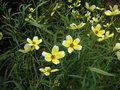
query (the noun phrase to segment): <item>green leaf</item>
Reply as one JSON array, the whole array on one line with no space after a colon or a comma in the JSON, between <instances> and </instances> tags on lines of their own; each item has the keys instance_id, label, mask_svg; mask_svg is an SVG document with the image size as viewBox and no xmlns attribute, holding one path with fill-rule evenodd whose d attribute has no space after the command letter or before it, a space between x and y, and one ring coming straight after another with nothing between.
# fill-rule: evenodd
<instances>
[{"instance_id":1,"label":"green leaf","mask_svg":"<svg viewBox=\"0 0 120 90\"><path fill-rule=\"evenodd\" d=\"M97 68L91 67L87 67L92 71L103 75L110 76L115 76L115 75L102 70Z\"/></svg>"}]
</instances>

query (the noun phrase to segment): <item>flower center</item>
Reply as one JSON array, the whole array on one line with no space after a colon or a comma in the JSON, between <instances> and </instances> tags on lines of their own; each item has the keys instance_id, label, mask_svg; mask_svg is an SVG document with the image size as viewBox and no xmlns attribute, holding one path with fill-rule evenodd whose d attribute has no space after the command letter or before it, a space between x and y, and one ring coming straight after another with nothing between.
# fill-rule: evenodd
<instances>
[{"instance_id":1,"label":"flower center","mask_svg":"<svg viewBox=\"0 0 120 90\"><path fill-rule=\"evenodd\" d=\"M74 45L73 42L72 44L71 42L70 47L72 47L73 49Z\"/></svg>"},{"instance_id":2,"label":"flower center","mask_svg":"<svg viewBox=\"0 0 120 90\"><path fill-rule=\"evenodd\" d=\"M36 44L34 41L32 44Z\"/></svg>"},{"instance_id":3,"label":"flower center","mask_svg":"<svg viewBox=\"0 0 120 90\"><path fill-rule=\"evenodd\" d=\"M55 55L53 55L52 54L51 59L55 59Z\"/></svg>"},{"instance_id":4,"label":"flower center","mask_svg":"<svg viewBox=\"0 0 120 90\"><path fill-rule=\"evenodd\" d=\"M47 72L51 72L51 69L48 69Z\"/></svg>"},{"instance_id":5,"label":"flower center","mask_svg":"<svg viewBox=\"0 0 120 90\"><path fill-rule=\"evenodd\" d=\"M95 31L96 34L98 34L98 31Z\"/></svg>"}]
</instances>

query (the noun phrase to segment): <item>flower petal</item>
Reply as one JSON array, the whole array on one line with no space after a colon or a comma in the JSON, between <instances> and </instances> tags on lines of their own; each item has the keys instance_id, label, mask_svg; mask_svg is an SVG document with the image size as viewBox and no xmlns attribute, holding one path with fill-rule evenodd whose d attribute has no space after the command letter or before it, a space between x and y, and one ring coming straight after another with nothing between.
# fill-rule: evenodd
<instances>
[{"instance_id":1,"label":"flower petal","mask_svg":"<svg viewBox=\"0 0 120 90\"><path fill-rule=\"evenodd\" d=\"M63 51L61 51L57 53L55 57L58 59L63 58L65 56L65 52Z\"/></svg>"},{"instance_id":2,"label":"flower petal","mask_svg":"<svg viewBox=\"0 0 120 90\"><path fill-rule=\"evenodd\" d=\"M30 44L32 44L33 43L31 39L29 38L27 38L27 42Z\"/></svg>"},{"instance_id":3,"label":"flower petal","mask_svg":"<svg viewBox=\"0 0 120 90\"><path fill-rule=\"evenodd\" d=\"M76 50L81 50L82 48L82 46L80 45L75 45L74 48Z\"/></svg>"},{"instance_id":4,"label":"flower petal","mask_svg":"<svg viewBox=\"0 0 120 90\"><path fill-rule=\"evenodd\" d=\"M33 41L34 42L38 42L39 40L38 41L38 36L34 36Z\"/></svg>"},{"instance_id":5,"label":"flower petal","mask_svg":"<svg viewBox=\"0 0 120 90\"><path fill-rule=\"evenodd\" d=\"M79 37L78 39L77 37L73 42L74 45L77 45L80 41Z\"/></svg>"},{"instance_id":6,"label":"flower petal","mask_svg":"<svg viewBox=\"0 0 120 90\"><path fill-rule=\"evenodd\" d=\"M68 41L64 40L62 43L63 46L68 47L69 47L70 44L66 42Z\"/></svg>"},{"instance_id":7,"label":"flower petal","mask_svg":"<svg viewBox=\"0 0 120 90\"><path fill-rule=\"evenodd\" d=\"M51 72L53 72L60 71L58 69L52 69Z\"/></svg>"},{"instance_id":8,"label":"flower petal","mask_svg":"<svg viewBox=\"0 0 120 90\"><path fill-rule=\"evenodd\" d=\"M71 53L75 50L73 48L69 47L68 50L69 53Z\"/></svg>"},{"instance_id":9,"label":"flower petal","mask_svg":"<svg viewBox=\"0 0 120 90\"><path fill-rule=\"evenodd\" d=\"M44 74L47 76L51 75L50 74L50 72L45 72Z\"/></svg>"},{"instance_id":10,"label":"flower petal","mask_svg":"<svg viewBox=\"0 0 120 90\"><path fill-rule=\"evenodd\" d=\"M55 64L59 64L61 62L59 60L55 59L54 59L51 61Z\"/></svg>"},{"instance_id":11,"label":"flower petal","mask_svg":"<svg viewBox=\"0 0 120 90\"><path fill-rule=\"evenodd\" d=\"M69 35L65 37L67 38L66 39L67 43L72 43L73 42L73 38Z\"/></svg>"},{"instance_id":12,"label":"flower petal","mask_svg":"<svg viewBox=\"0 0 120 90\"><path fill-rule=\"evenodd\" d=\"M50 62L51 60L51 54L46 52L42 52L42 54L45 58L46 61Z\"/></svg>"},{"instance_id":13,"label":"flower petal","mask_svg":"<svg viewBox=\"0 0 120 90\"><path fill-rule=\"evenodd\" d=\"M45 69L43 68L38 69L42 72L45 72Z\"/></svg>"},{"instance_id":14,"label":"flower petal","mask_svg":"<svg viewBox=\"0 0 120 90\"><path fill-rule=\"evenodd\" d=\"M56 55L54 54L58 53L59 49L59 47L55 45L52 49L52 55Z\"/></svg>"}]
</instances>

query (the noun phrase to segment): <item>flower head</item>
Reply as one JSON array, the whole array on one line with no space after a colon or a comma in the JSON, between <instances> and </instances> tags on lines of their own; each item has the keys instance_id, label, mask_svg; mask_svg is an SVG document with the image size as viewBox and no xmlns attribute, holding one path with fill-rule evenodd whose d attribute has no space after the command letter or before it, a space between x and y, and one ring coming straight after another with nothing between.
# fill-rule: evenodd
<instances>
[{"instance_id":1,"label":"flower head","mask_svg":"<svg viewBox=\"0 0 120 90\"><path fill-rule=\"evenodd\" d=\"M106 27L110 27L111 25L111 23L106 23L106 24L102 26Z\"/></svg>"},{"instance_id":2,"label":"flower head","mask_svg":"<svg viewBox=\"0 0 120 90\"><path fill-rule=\"evenodd\" d=\"M113 51L120 50L120 43L116 43L115 48L114 46Z\"/></svg>"},{"instance_id":3,"label":"flower head","mask_svg":"<svg viewBox=\"0 0 120 90\"><path fill-rule=\"evenodd\" d=\"M97 8L96 7L95 5L90 6L86 1L85 6L88 10L93 11Z\"/></svg>"},{"instance_id":4,"label":"flower head","mask_svg":"<svg viewBox=\"0 0 120 90\"><path fill-rule=\"evenodd\" d=\"M30 38L27 38L27 42L28 42L30 46L32 46L37 50L41 47L37 46L42 42L42 39L38 39L38 36L34 36L32 41Z\"/></svg>"},{"instance_id":5,"label":"flower head","mask_svg":"<svg viewBox=\"0 0 120 90\"><path fill-rule=\"evenodd\" d=\"M98 39L98 41L102 41L111 37L113 37L114 33L110 34L110 33L111 32L107 31L104 36Z\"/></svg>"},{"instance_id":6,"label":"flower head","mask_svg":"<svg viewBox=\"0 0 120 90\"><path fill-rule=\"evenodd\" d=\"M94 27L92 25L92 28L91 26L92 30L96 36L101 37L105 36L103 34L106 32L103 30L101 30L101 26L102 25L98 24Z\"/></svg>"},{"instance_id":7,"label":"flower head","mask_svg":"<svg viewBox=\"0 0 120 90\"><path fill-rule=\"evenodd\" d=\"M86 12L85 17L88 19L86 20L90 20L91 16L91 12L87 11L87 14Z\"/></svg>"},{"instance_id":8,"label":"flower head","mask_svg":"<svg viewBox=\"0 0 120 90\"><path fill-rule=\"evenodd\" d=\"M55 15L54 14L57 10L59 8L63 5L60 4L59 6L58 2L56 5L52 10L51 16Z\"/></svg>"},{"instance_id":9,"label":"flower head","mask_svg":"<svg viewBox=\"0 0 120 90\"><path fill-rule=\"evenodd\" d=\"M80 29L86 24L82 22L83 23L81 23L78 25L77 25L74 23L70 24L70 27L67 28L74 30L75 29Z\"/></svg>"},{"instance_id":10,"label":"flower head","mask_svg":"<svg viewBox=\"0 0 120 90\"><path fill-rule=\"evenodd\" d=\"M115 5L112 7L113 6L109 6L110 8L111 9L104 12L105 14L105 15L109 16L116 15L120 14L120 10L118 9L118 5Z\"/></svg>"},{"instance_id":11,"label":"flower head","mask_svg":"<svg viewBox=\"0 0 120 90\"><path fill-rule=\"evenodd\" d=\"M60 86L60 82L57 80L54 81L54 86Z\"/></svg>"},{"instance_id":12,"label":"flower head","mask_svg":"<svg viewBox=\"0 0 120 90\"><path fill-rule=\"evenodd\" d=\"M50 53L48 53L44 51L43 50L42 54L45 58L46 61L51 62L51 61L55 64L59 64L60 63L59 59L63 58L65 56L65 52L63 51L59 51L59 47L55 45L52 49L52 52Z\"/></svg>"},{"instance_id":13,"label":"flower head","mask_svg":"<svg viewBox=\"0 0 120 90\"><path fill-rule=\"evenodd\" d=\"M32 8L28 8L30 9L27 11L32 12L34 12L36 10Z\"/></svg>"},{"instance_id":14,"label":"flower head","mask_svg":"<svg viewBox=\"0 0 120 90\"><path fill-rule=\"evenodd\" d=\"M27 53L31 51L32 51L32 48L31 47L28 43L24 45L24 49L19 49L19 51L23 53Z\"/></svg>"},{"instance_id":15,"label":"flower head","mask_svg":"<svg viewBox=\"0 0 120 90\"><path fill-rule=\"evenodd\" d=\"M120 28L115 28L118 33L120 33Z\"/></svg>"},{"instance_id":16,"label":"flower head","mask_svg":"<svg viewBox=\"0 0 120 90\"><path fill-rule=\"evenodd\" d=\"M53 72L55 72L59 70L57 69L51 69L50 67L47 67L43 68L38 69L42 72L47 76L48 76Z\"/></svg>"},{"instance_id":17,"label":"flower head","mask_svg":"<svg viewBox=\"0 0 120 90\"><path fill-rule=\"evenodd\" d=\"M75 50L73 49L77 50L81 50L82 48L81 44L80 46L79 44L80 40L81 39L77 38L74 40L73 39L69 34L67 37L66 35L66 40L64 40L62 44L64 45L62 46L68 47L68 52L71 53Z\"/></svg>"}]
</instances>

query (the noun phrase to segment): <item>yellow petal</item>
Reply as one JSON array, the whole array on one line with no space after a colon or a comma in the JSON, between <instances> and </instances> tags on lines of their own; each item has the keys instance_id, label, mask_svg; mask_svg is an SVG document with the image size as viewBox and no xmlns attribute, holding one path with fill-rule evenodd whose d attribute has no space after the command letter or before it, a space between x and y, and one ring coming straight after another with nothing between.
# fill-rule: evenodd
<instances>
[{"instance_id":1,"label":"yellow petal","mask_svg":"<svg viewBox=\"0 0 120 90\"><path fill-rule=\"evenodd\" d=\"M95 28L95 30L100 30L101 29L101 25L99 24L97 24Z\"/></svg>"},{"instance_id":2,"label":"yellow petal","mask_svg":"<svg viewBox=\"0 0 120 90\"><path fill-rule=\"evenodd\" d=\"M96 7L97 6L93 5L90 7L90 11L93 11Z\"/></svg>"},{"instance_id":3,"label":"yellow petal","mask_svg":"<svg viewBox=\"0 0 120 90\"><path fill-rule=\"evenodd\" d=\"M37 42L38 40L38 36L34 36L33 41L33 42Z\"/></svg>"},{"instance_id":4,"label":"yellow petal","mask_svg":"<svg viewBox=\"0 0 120 90\"><path fill-rule=\"evenodd\" d=\"M24 49L26 52L32 51L31 50L31 46L29 44L25 44Z\"/></svg>"},{"instance_id":5,"label":"yellow petal","mask_svg":"<svg viewBox=\"0 0 120 90\"><path fill-rule=\"evenodd\" d=\"M60 71L58 69L52 69L51 72L53 72Z\"/></svg>"},{"instance_id":6,"label":"yellow petal","mask_svg":"<svg viewBox=\"0 0 120 90\"><path fill-rule=\"evenodd\" d=\"M37 51L40 47L38 45L34 45L34 46Z\"/></svg>"},{"instance_id":7,"label":"yellow petal","mask_svg":"<svg viewBox=\"0 0 120 90\"><path fill-rule=\"evenodd\" d=\"M42 54L45 58L46 61L50 62L52 58L51 57L52 55L51 54L44 51L43 50Z\"/></svg>"},{"instance_id":8,"label":"yellow petal","mask_svg":"<svg viewBox=\"0 0 120 90\"><path fill-rule=\"evenodd\" d=\"M52 49L52 55L56 55L54 54L58 53L59 49L59 47L55 45Z\"/></svg>"},{"instance_id":9,"label":"yellow petal","mask_svg":"<svg viewBox=\"0 0 120 90\"><path fill-rule=\"evenodd\" d=\"M51 61L55 64L59 64L61 62L59 60L55 59L54 59Z\"/></svg>"},{"instance_id":10,"label":"yellow petal","mask_svg":"<svg viewBox=\"0 0 120 90\"><path fill-rule=\"evenodd\" d=\"M42 68L38 69L42 72L45 72L45 69Z\"/></svg>"},{"instance_id":11,"label":"yellow petal","mask_svg":"<svg viewBox=\"0 0 120 90\"><path fill-rule=\"evenodd\" d=\"M88 10L89 9L89 5L86 1L85 6Z\"/></svg>"},{"instance_id":12,"label":"yellow petal","mask_svg":"<svg viewBox=\"0 0 120 90\"><path fill-rule=\"evenodd\" d=\"M104 12L106 15L111 16L112 14L113 13L109 10L108 10Z\"/></svg>"},{"instance_id":13,"label":"yellow petal","mask_svg":"<svg viewBox=\"0 0 120 90\"><path fill-rule=\"evenodd\" d=\"M71 53L75 50L73 48L69 47L68 50L69 53Z\"/></svg>"},{"instance_id":14,"label":"yellow petal","mask_svg":"<svg viewBox=\"0 0 120 90\"><path fill-rule=\"evenodd\" d=\"M31 39L29 38L27 38L27 42L31 44L33 43Z\"/></svg>"},{"instance_id":15,"label":"yellow petal","mask_svg":"<svg viewBox=\"0 0 120 90\"><path fill-rule=\"evenodd\" d=\"M47 76L51 75L50 74L50 72L45 72L44 74Z\"/></svg>"},{"instance_id":16,"label":"yellow petal","mask_svg":"<svg viewBox=\"0 0 120 90\"><path fill-rule=\"evenodd\" d=\"M81 50L82 48L82 46L80 45L75 45L74 48L76 50Z\"/></svg>"},{"instance_id":17,"label":"yellow petal","mask_svg":"<svg viewBox=\"0 0 120 90\"><path fill-rule=\"evenodd\" d=\"M68 41L64 40L62 43L63 46L68 47L69 47L70 44L66 42Z\"/></svg>"},{"instance_id":18,"label":"yellow petal","mask_svg":"<svg viewBox=\"0 0 120 90\"><path fill-rule=\"evenodd\" d=\"M58 59L60 59L64 57L65 56L65 52L63 51L61 51L57 53L55 57Z\"/></svg>"},{"instance_id":19,"label":"yellow petal","mask_svg":"<svg viewBox=\"0 0 120 90\"><path fill-rule=\"evenodd\" d=\"M74 45L77 45L80 41L79 37L78 39L77 37L73 42Z\"/></svg>"},{"instance_id":20,"label":"yellow petal","mask_svg":"<svg viewBox=\"0 0 120 90\"><path fill-rule=\"evenodd\" d=\"M67 36L66 37L67 44L68 42L69 44L73 42L73 38L69 35Z\"/></svg>"}]
</instances>

